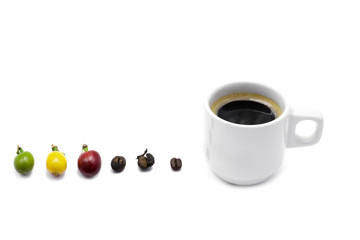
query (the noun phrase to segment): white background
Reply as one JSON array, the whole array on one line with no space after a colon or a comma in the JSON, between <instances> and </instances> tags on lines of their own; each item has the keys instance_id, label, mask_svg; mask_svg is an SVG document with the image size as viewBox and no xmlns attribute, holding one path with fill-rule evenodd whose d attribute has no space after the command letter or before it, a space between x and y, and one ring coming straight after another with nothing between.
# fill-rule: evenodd
<instances>
[{"instance_id":1,"label":"white background","mask_svg":"<svg viewBox=\"0 0 360 240\"><path fill-rule=\"evenodd\" d=\"M360 131L359 88L356 84L360 77L360 9L358 1L223 1L155 1L66 1L11 1L0 1L0 239L195 239L359 239L360 189L359 135ZM325 119L323 138L318 145L306 148L288 149L284 165L276 175L265 183L250 187L241 187L228 184L217 178L208 167L203 154L203 99L207 91L215 86L234 81L254 81L270 85L285 95L293 107L321 109ZM79 175L76 163L84 143L101 154L103 165L99 175L92 179L85 179ZM45 163L52 144L57 144L68 160L68 168L63 178L55 179L47 174ZM18 144L35 155L35 166L31 175L26 177L19 176L13 168L13 161ZM156 163L150 172L139 172L135 158L146 149L156 157ZM122 173L114 174L109 165L114 155L124 155L128 164ZM175 156L183 159L183 169L179 172L171 172L168 160Z\"/></svg>"}]
</instances>

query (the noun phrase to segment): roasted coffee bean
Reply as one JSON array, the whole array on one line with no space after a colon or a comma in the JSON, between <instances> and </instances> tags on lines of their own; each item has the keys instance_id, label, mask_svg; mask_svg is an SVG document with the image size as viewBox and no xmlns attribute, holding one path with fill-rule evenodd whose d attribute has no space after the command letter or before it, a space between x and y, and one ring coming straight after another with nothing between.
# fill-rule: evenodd
<instances>
[{"instance_id":1,"label":"roasted coffee bean","mask_svg":"<svg viewBox=\"0 0 360 240\"><path fill-rule=\"evenodd\" d=\"M171 168L176 171L180 170L182 166L182 160L179 158L172 158L170 162Z\"/></svg>"},{"instance_id":2,"label":"roasted coffee bean","mask_svg":"<svg viewBox=\"0 0 360 240\"><path fill-rule=\"evenodd\" d=\"M126 159L122 156L117 156L112 159L111 164L112 169L116 172L122 172L126 165Z\"/></svg>"}]
</instances>

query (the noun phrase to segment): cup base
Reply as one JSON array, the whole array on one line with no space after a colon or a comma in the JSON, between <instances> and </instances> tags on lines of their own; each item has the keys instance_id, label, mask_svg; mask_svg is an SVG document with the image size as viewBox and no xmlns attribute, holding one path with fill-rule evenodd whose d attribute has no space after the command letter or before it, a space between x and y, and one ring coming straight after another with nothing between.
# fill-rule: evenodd
<instances>
[{"instance_id":1,"label":"cup base","mask_svg":"<svg viewBox=\"0 0 360 240\"><path fill-rule=\"evenodd\" d=\"M222 175L214 171L213 171L215 174L216 175L223 180L231 184L243 186L255 185L263 182L269 179L272 175L270 175L266 177L255 179L243 179L235 178L227 176Z\"/></svg>"}]
</instances>

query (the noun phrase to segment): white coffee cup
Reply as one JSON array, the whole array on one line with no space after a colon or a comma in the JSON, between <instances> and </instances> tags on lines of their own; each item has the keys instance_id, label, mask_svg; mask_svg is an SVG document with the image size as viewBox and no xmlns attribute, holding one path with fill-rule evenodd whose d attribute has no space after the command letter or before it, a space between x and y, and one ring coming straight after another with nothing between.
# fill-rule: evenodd
<instances>
[{"instance_id":1,"label":"white coffee cup","mask_svg":"<svg viewBox=\"0 0 360 240\"><path fill-rule=\"evenodd\" d=\"M308 146L315 144L320 140L323 128L323 119L322 115L319 111L309 110L291 109L289 105L283 97L276 91L268 87L261 84L245 82L238 82L219 87L210 93L205 102L205 147L207 160L214 172L222 179L228 182L239 185L250 185L259 183L269 178L279 169L283 162L285 149L288 148ZM212 104L221 97L236 93L250 93L262 95L273 100L278 104L282 111L281 115L275 119L266 123L254 125L244 125L230 122L222 119L214 113L211 109ZM297 134L295 130L298 123L304 120L310 120L316 122L316 127L313 133L309 136L304 137Z\"/></svg>"}]
</instances>

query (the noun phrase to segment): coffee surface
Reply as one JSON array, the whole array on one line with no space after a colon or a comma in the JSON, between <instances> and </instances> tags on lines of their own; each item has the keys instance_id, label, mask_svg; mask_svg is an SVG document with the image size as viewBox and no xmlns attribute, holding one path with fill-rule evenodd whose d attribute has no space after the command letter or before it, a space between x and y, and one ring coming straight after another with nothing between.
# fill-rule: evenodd
<instances>
[{"instance_id":1,"label":"coffee surface","mask_svg":"<svg viewBox=\"0 0 360 240\"><path fill-rule=\"evenodd\" d=\"M270 108L265 105L258 102L246 100L239 100L237 101L229 102L221 107L218 112L218 116L223 119L230 122L239 124L250 125L260 124L269 122L275 119L275 115Z\"/></svg>"},{"instance_id":2,"label":"coffee surface","mask_svg":"<svg viewBox=\"0 0 360 240\"><path fill-rule=\"evenodd\" d=\"M211 109L213 112L221 118L227 121L238 124L251 125L261 124L266 123L272 121L278 117L282 114L282 110L276 102L271 99L261 95L252 93L234 93L222 97L218 99L212 104Z\"/></svg>"}]
</instances>

